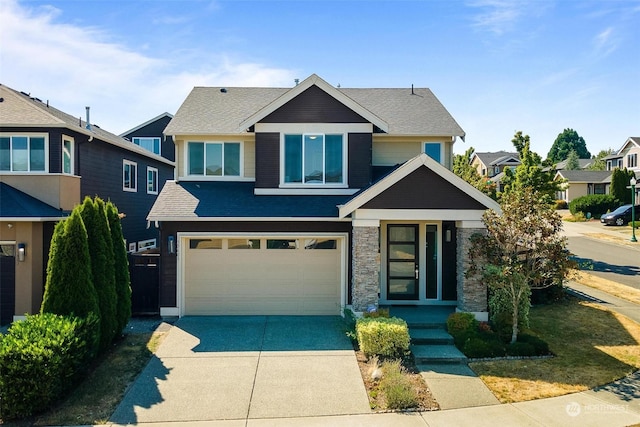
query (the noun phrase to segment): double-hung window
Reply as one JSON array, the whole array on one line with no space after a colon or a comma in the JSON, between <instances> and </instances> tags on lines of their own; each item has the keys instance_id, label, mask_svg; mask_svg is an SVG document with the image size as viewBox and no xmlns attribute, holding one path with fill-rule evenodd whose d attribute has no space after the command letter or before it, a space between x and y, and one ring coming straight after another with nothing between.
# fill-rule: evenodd
<instances>
[{"instance_id":1,"label":"double-hung window","mask_svg":"<svg viewBox=\"0 0 640 427\"><path fill-rule=\"evenodd\" d=\"M147 167L147 194L158 194L158 169L151 167Z\"/></svg>"},{"instance_id":2,"label":"double-hung window","mask_svg":"<svg viewBox=\"0 0 640 427\"><path fill-rule=\"evenodd\" d=\"M195 176L209 176L213 177L234 176L239 177L241 174L241 144L238 142L188 142L188 149L187 159L188 175Z\"/></svg>"},{"instance_id":3,"label":"double-hung window","mask_svg":"<svg viewBox=\"0 0 640 427\"><path fill-rule=\"evenodd\" d=\"M630 168L634 168L638 166L637 157L637 153L632 153L634 154L628 154L627 157L627 167Z\"/></svg>"},{"instance_id":4,"label":"double-hung window","mask_svg":"<svg viewBox=\"0 0 640 427\"><path fill-rule=\"evenodd\" d=\"M283 180L285 184L322 185L322 184L333 185L345 184L344 157L344 149L343 134L284 134L284 173Z\"/></svg>"},{"instance_id":5,"label":"double-hung window","mask_svg":"<svg viewBox=\"0 0 640 427\"><path fill-rule=\"evenodd\" d=\"M63 136L62 141L62 173L67 174L73 174L73 139L67 136Z\"/></svg>"},{"instance_id":6,"label":"double-hung window","mask_svg":"<svg viewBox=\"0 0 640 427\"><path fill-rule=\"evenodd\" d=\"M137 192L137 163L127 160L123 160L123 191Z\"/></svg>"},{"instance_id":7,"label":"double-hung window","mask_svg":"<svg viewBox=\"0 0 640 427\"><path fill-rule=\"evenodd\" d=\"M0 171L25 172L45 172L47 155L46 140L45 136L15 135L10 136L0 136Z\"/></svg>"},{"instance_id":8,"label":"double-hung window","mask_svg":"<svg viewBox=\"0 0 640 427\"><path fill-rule=\"evenodd\" d=\"M162 154L161 153L161 142L159 137L133 137L132 140L134 144L138 145L143 148L158 155Z\"/></svg>"}]
</instances>

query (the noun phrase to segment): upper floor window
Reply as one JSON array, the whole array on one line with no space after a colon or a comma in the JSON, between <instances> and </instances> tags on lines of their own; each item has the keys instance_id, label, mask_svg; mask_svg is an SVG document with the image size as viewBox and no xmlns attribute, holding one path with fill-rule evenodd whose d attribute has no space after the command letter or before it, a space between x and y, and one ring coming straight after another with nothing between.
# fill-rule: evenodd
<instances>
[{"instance_id":1,"label":"upper floor window","mask_svg":"<svg viewBox=\"0 0 640 427\"><path fill-rule=\"evenodd\" d=\"M188 162L188 175L196 175L217 177L228 176L241 176L241 144L237 142L188 142L188 152L187 156Z\"/></svg>"},{"instance_id":2,"label":"upper floor window","mask_svg":"<svg viewBox=\"0 0 640 427\"><path fill-rule=\"evenodd\" d=\"M74 141L71 137L63 136L62 147L62 173L67 174L73 174L73 145Z\"/></svg>"},{"instance_id":3,"label":"upper floor window","mask_svg":"<svg viewBox=\"0 0 640 427\"><path fill-rule=\"evenodd\" d=\"M634 154L628 154L627 157L627 167L630 168L634 168L638 166L637 157L637 153L632 153Z\"/></svg>"},{"instance_id":4,"label":"upper floor window","mask_svg":"<svg viewBox=\"0 0 640 427\"><path fill-rule=\"evenodd\" d=\"M424 152L430 157L439 163L442 163L442 154L441 152L442 148L442 144L439 142L425 142L424 147Z\"/></svg>"},{"instance_id":5,"label":"upper floor window","mask_svg":"<svg viewBox=\"0 0 640 427\"><path fill-rule=\"evenodd\" d=\"M151 167L147 167L147 194L158 194L158 169Z\"/></svg>"},{"instance_id":6,"label":"upper floor window","mask_svg":"<svg viewBox=\"0 0 640 427\"><path fill-rule=\"evenodd\" d=\"M46 136L42 135L38 136L24 135L14 135L10 136L0 136L0 171L25 172L45 172L47 169L46 165L47 151Z\"/></svg>"},{"instance_id":7,"label":"upper floor window","mask_svg":"<svg viewBox=\"0 0 640 427\"><path fill-rule=\"evenodd\" d=\"M128 191L137 192L137 163L127 160L123 160L123 190Z\"/></svg>"},{"instance_id":8,"label":"upper floor window","mask_svg":"<svg viewBox=\"0 0 640 427\"><path fill-rule=\"evenodd\" d=\"M147 150L159 155L161 154L161 139L158 137L133 137L132 139L134 144L138 145Z\"/></svg>"},{"instance_id":9,"label":"upper floor window","mask_svg":"<svg viewBox=\"0 0 640 427\"><path fill-rule=\"evenodd\" d=\"M284 134L284 158L283 183L288 184L307 184L311 185L326 184L345 184L345 170L343 134Z\"/></svg>"}]
</instances>

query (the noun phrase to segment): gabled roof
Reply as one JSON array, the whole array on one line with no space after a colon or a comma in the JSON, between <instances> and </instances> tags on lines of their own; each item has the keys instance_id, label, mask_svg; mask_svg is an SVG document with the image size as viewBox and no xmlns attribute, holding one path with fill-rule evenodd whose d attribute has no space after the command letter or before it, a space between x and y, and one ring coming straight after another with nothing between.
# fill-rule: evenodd
<instances>
[{"instance_id":1,"label":"gabled roof","mask_svg":"<svg viewBox=\"0 0 640 427\"><path fill-rule=\"evenodd\" d=\"M520 162L519 153L515 152L497 151L499 152L474 152L472 156L471 161L472 162L474 157L478 157L479 160L486 166L492 166L504 164L519 164Z\"/></svg>"},{"instance_id":2,"label":"gabled roof","mask_svg":"<svg viewBox=\"0 0 640 427\"><path fill-rule=\"evenodd\" d=\"M439 163L432 159L424 153L422 153L405 163L397 169L370 187L357 194L353 198L343 205L339 206L339 212L340 218L346 217L416 170L421 167L426 167L454 186L462 191L488 209L492 209L501 213L501 209L498 203L447 169Z\"/></svg>"},{"instance_id":3,"label":"gabled roof","mask_svg":"<svg viewBox=\"0 0 640 427\"><path fill-rule=\"evenodd\" d=\"M4 221L57 221L65 218L68 214L49 205L5 183L0 182L0 215L0 219Z\"/></svg>"},{"instance_id":4,"label":"gabled roof","mask_svg":"<svg viewBox=\"0 0 640 427\"><path fill-rule=\"evenodd\" d=\"M248 128L313 85L318 87L387 133L395 135L454 136L464 137L465 133L445 108L429 89L423 88L414 89L406 88L335 88L314 74L293 88L201 87L195 87L187 97L165 130L165 135L230 134L245 133Z\"/></svg>"},{"instance_id":5,"label":"gabled roof","mask_svg":"<svg viewBox=\"0 0 640 427\"><path fill-rule=\"evenodd\" d=\"M567 159L564 160L559 162L554 165L555 166L547 167L543 168L543 171L547 171L556 170L554 171L562 170L566 170L566 165L568 161ZM578 159L579 170L581 170L585 169L591 165L593 161L593 159Z\"/></svg>"},{"instance_id":6,"label":"gabled roof","mask_svg":"<svg viewBox=\"0 0 640 427\"><path fill-rule=\"evenodd\" d=\"M622 153L625 150L630 146L640 147L640 137L629 137L625 142L621 148L617 151L618 154Z\"/></svg>"},{"instance_id":7,"label":"gabled roof","mask_svg":"<svg viewBox=\"0 0 640 427\"><path fill-rule=\"evenodd\" d=\"M146 218L151 221L205 221L214 218L218 220L227 219L257 220L264 219L273 220L277 219L290 220L297 218L337 218L338 212L337 205L343 203L351 197L347 195L304 195L300 196L272 195L254 195L254 182L183 182L167 181Z\"/></svg>"},{"instance_id":8,"label":"gabled roof","mask_svg":"<svg viewBox=\"0 0 640 427\"><path fill-rule=\"evenodd\" d=\"M153 123L161 119L166 117L171 118L173 118L173 115L167 112L165 112L135 127L124 132L118 136L123 137L138 130L143 128L148 125Z\"/></svg>"},{"instance_id":9,"label":"gabled roof","mask_svg":"<svg viewBox=\"0 0 640 427\"><path fill-rule=\"evenodd\" d=\"M174 163L132 143L95 125L90 125L91 129L87 129L87 123L79 117L75 117L59 110L49 104L22 92L18 92L4 85L0 85L0 98L4 98L0 105L0 127L47 128L65 128L81 134L96 138L107 143L168 164L173 165Z\"/></svg>"},{"instance_id":10,"label":"gabled roof","mask_svg":"<svg viewBox=\"0 0 640 427\"><path fill-rule=\"evenodd\" d=\"M600 183L611 182L606 180L611 176L611 171L602 171L580 170L558 170L554 178L560 177L567 180L570 183Z\"/></svg>"}]
</instances>

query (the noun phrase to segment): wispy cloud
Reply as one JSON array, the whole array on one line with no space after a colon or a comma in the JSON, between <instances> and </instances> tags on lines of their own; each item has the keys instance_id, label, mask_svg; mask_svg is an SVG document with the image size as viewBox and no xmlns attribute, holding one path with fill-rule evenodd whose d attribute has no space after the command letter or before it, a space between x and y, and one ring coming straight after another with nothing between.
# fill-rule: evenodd
<instances>
[{"instance_id":1,"label":"wispy cloud","mask_svg":"<svg viewBox=\"0 0 640 427\"><path fill-rule=\"evenodd\" d=\"M248 61L221 53L216 55L206 52L167 52L163 58L149 56L113 41L114 37L106 29L65 24L61 11L52 7L29 7L14 0L1 0L0 5L0 38L2 45L0 60L2 64L2 84L30 93L42 99L50 100L52 105L70 114L82 114L85 105L92 105L92 116L100 126L116 134L134 126L164 111L175 112L193 86L206 85L293 85L294 71ZM190 66L188 70L182 69L186 59L183 55L199 58L198 67Z\"/></svg>"},{"instance_id":2,"label":"wispy cloud","mask_svg":"<svg viewBox=\"0 0 640 427\"><path fill-rule=\"evenodd\" d=\"M481 30L489 32L497 36L501 36L516 29L524 18L530 19L539 16L552 4L548 2L520 0L473 0L467 2L467 6L481 10L472 17L473 26Z\"/></svg>"},{"instance_id":3,"label":"wispy cloud","mask_svg":"<svg viewBox=\"0 0 640 427\"><path fill-rule=\"evenodd\" d=\"M609 27L604 30L598 33L593 39L594 53L596 57L601 58L606 57L617 49L619 43L619 39L614 31L613 27Z\"/></svg>"}]
</instances>

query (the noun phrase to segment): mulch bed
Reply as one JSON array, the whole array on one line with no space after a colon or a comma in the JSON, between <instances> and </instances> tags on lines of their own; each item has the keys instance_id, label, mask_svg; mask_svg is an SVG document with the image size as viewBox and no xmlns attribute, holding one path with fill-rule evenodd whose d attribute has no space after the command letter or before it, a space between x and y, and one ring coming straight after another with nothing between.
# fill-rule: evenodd
<instances>
[{"instance_id":1,"label":"mulch bed","mask_svg":"<svg viewBox=\"0 0 640 427\"><path fill-rule=\"evenodd\" d=\"M407 369L407 374L415 388L418 398L418 407L409 409L402 411L432 411L440 409L439 405L431 393L419 371L417 370L412 358L403 360L403 366ZM376 412L389 412L383 394L378 389L378 382L371 378L371 368L365 355L362 351L356 351L356 356L365 387L366 388L372 410Z\"/></svg>"}]
</instances>

